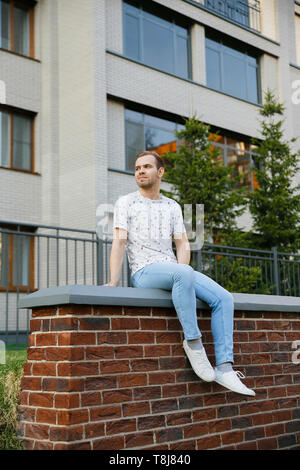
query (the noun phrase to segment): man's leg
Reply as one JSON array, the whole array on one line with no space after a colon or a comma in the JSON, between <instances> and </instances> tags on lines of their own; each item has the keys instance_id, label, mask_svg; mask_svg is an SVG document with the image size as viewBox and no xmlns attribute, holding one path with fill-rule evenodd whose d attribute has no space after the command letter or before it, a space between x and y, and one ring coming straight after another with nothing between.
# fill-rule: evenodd
<instances>
[{"instance_id":1,"label":"man's leg","mask_svg":"<svg viewBox=\"0 0 300 470\"><path fill-rule=\"evenodd\" d=\"M234 310L233 297L228 291L207 276L194 270L188 265L173 263L153 263L140 270L133 278L134 287L160 288L172 291L172 300L185 335L184 348L194 370L198 376L207 381L215 380L220 384L238 393L255 396L255 392L242 384L236 372L232 370L231 363L233 363L233 314ZM196 296L212 307L212 332L214 340L217 368L213 374L210 365L203 347L192 346L193 339L201 338L201 333L198 327L196 309Z\"/></svg>"},{"instance_id":2,"label":"man's leg","mask_svg":"<svg viewBox=\"0 0 300 470\"><path fill-rule=\"evenodd\" d=\"M146 266L132 278L134 287L153 288L159 288L172 291L172 300L180 322L183 329L184 335L186 340L192 340L201 337L201 333L198 327L196 311L196 296L194 286L194 270L189 266L184 264L170 263L153 263Z\"/></svg>"},{"instance_id":3,"label":"man's leg","mask_svg":"<svg viewBox=\"0 0 300 470\"><path fill-rule=\"evenodd\" d=\"M217 366L226 362L230 363L234 363L233 354L233 328L234 302L232 294L212 279L200 272L194 271L194 285L196 296L207 303L212 308L211 319L211 326L215 350L216 364Z\"/></svg>"},{"instance_id":4,"label":"man's leg","mask_svg":"<svg viewBox=\"0 0 300 470\"><path fill-rule=\"evenodd\" d=\"M215 379L215 373L207 358L201 339L201 333L198 327L196 308L196 295L194 285L194 269L188 265L173 263L153 263L146 266L134 275L132 279L134 287L153 288L159 288L172 291L172 300L180 322L182 326L185 338L183 346L186 353L196 374L204 380L211 381Z\"/></svg>"},{"instance_id":5,"label":"man's leg","mask_svg":"<svg viewBox=\"0 0 300 470\"><path fill-rule=\"evenodd\" d=\"M212 279L200 272L194 271L194 284L196 296L204 301L212 307L211 325L214 342L216 362L216 382L232 391L246 395L254 396L255 392L247 387L240 381L239 377L245 377L240 372L236 372L232 369L233 357L233 327L234 303L232 294L217 283Z\"/></svg>"}]
</instances>

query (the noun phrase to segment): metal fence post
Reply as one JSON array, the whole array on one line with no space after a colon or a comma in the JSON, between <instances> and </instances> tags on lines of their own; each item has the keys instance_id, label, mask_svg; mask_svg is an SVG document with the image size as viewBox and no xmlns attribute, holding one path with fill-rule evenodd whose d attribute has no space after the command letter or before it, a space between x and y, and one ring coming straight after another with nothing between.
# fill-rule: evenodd
<instances>
[{"instance_id":1,"label":"metal fence post","mask_svg":"<svg viewBox=\"0 0 300 470\"><path fill-rule=\"evenodd\" d=\"M103 240L98 237L97 238L97 285L102 285L104 281L103 278L104 262L103 264L104 256L104 247Z\"/></svg>"},{"instance_id":2,"label":"metal fence post","mask_svg":"<svg viewBox=\"0 0 300 470\"><path fill-rule=\"evenodd\" d=\"M132 283L131 277L131 273L129 263L128 258L126 255L126 259L127 273L127 286L130 287L134 287Z\"/></svg>"},{"instance_id":3,"label":"metal fence post","mask_svg":"<svg viewBox=\"0 0 300 470\"><path fill-rule=\"evenodd\" d=\"M278 260L278 252L276 247L272 247L273 259L273 270L275 285L275 295L280 295L280 281L279 277Z\"/></svg>"},{"instance_id":4,"label":"metal fence post","mask_svg":"<svg viewBox=\"0 0 300 470\"><path fill-rule=\"evenodd\" d=\"M196 251L196 270L199 272L201 272L202 266L202 258L201 249Z\"/></svg>"}]
</instances>

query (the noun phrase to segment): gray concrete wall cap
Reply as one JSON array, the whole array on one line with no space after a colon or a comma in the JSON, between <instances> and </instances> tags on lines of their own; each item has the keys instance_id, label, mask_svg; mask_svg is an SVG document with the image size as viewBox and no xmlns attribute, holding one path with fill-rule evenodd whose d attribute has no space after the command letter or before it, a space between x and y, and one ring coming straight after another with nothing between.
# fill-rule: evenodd
<instances>
[{"instance_id":1,"label":"gray concrete wall cap","mask_svg":"<svg viewBox=\"0 0 300 470\"><path fill-rule=\"evenodd\" d=\"M28 295L22 297L19 301L19 308L29 308L67 304L126 306L151 307L173 307L171 292L161 289L151 289L127 287L116 287L85 285L67 285L42 289ZM233 293L235 308L237 310L255 310L270 311L293 312L300 312L300 297L268 295L259 294ZM197 308L210 308L204 301L197 299Z\"/></svg>"}]
</instances>

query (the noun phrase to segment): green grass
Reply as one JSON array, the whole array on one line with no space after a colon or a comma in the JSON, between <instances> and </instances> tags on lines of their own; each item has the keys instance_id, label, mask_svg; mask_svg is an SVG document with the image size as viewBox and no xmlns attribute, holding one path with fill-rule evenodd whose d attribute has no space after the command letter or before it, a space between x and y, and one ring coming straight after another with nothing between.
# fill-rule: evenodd
<instances>
[{"instance_id":1,"label":"green grass","mask_svg":"<svg viewBox=\"0 0 300 470\"><path fill-rule=\"evenodd\" d=\"M14 350L10 348L6 350L6 359L5 364L0 364L0 450L23 450L23 446L17 436L17 410L21 379L23 372L23 366L27 359L27 352L25 348L24 349Z\"/></svg>"}]
</instances>

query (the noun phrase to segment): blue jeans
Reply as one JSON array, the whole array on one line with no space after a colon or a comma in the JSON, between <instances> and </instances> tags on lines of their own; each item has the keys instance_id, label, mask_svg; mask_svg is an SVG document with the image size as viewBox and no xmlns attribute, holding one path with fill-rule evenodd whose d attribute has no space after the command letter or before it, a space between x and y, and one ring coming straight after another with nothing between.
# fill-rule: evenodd
<instances>
[{"instance_id":1,"label":"blue jeans","mask_svg":"<svg viewBox=\"0 0 300 470\"><path fill-rule=\"evenodd\" d=\"M197 339L202 336L197 323L196 296L212 307L211 318L211 326L214 344L216 365L226 362L234 362L233 357L233 325L234 303L232 294L210 278L200 272L196 271L190 266L186 264L174 263L152 263L137 271L132 277L132 283L134 287L147 288L159 288L172 291L172 300L184 333L185 340Z\"/></svg>"}]
</instances>

